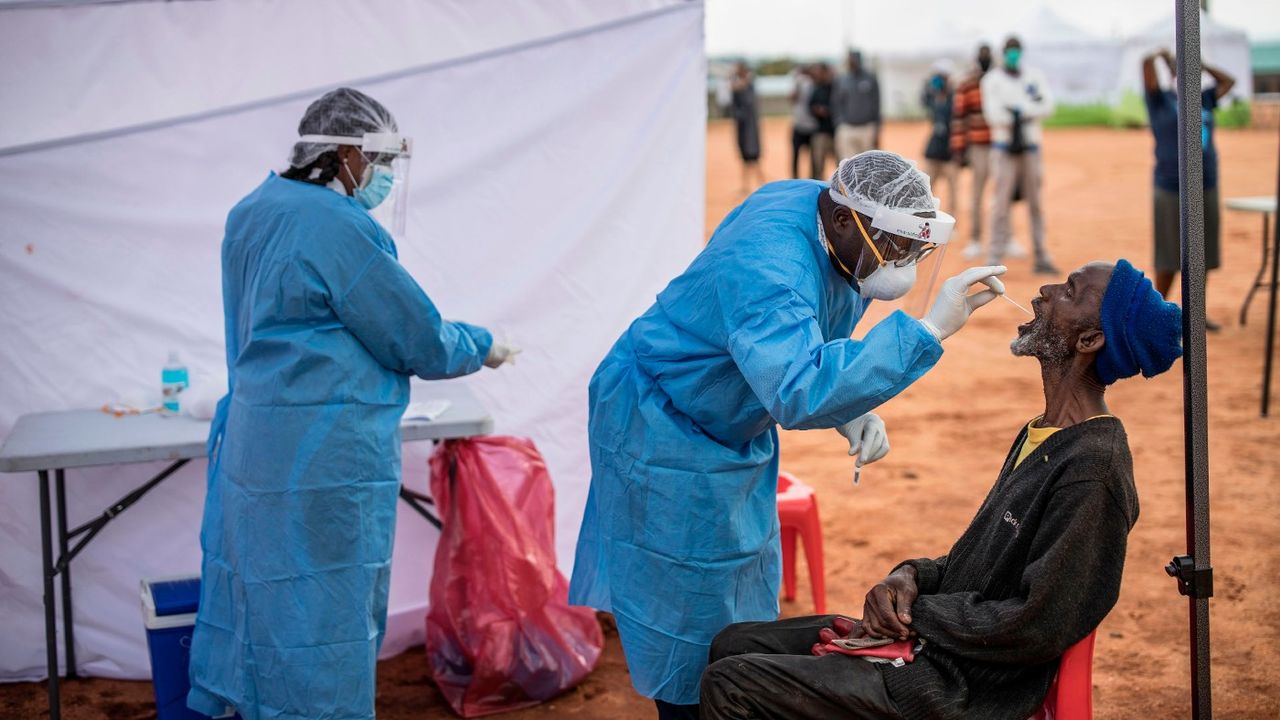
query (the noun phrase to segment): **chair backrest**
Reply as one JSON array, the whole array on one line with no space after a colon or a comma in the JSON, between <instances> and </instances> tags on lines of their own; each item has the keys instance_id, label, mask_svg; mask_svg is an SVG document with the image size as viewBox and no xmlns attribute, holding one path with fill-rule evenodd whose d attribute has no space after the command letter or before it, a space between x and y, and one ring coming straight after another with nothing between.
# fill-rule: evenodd
<instances>
[{"instance_id":1,"label":"chair backrest","mask_svg":"<svg viewBox=\"0 0 1280 720\"><path fill-rule=\"evenodd\" d=\"M1067 650L1062 656L1059 669L1042 706L1029 720L1092 720L1092 663L1096 634L1096 630Z\"/></svg>"},{"instance_id":2,"label":"chair backrest","mask_svg":"<svg viewBox=\"0 0 1280 720\"><path fill-rule=\"evenodd\" d=\"M807 485L789 473L781 472L778 477L778 482L777 493L779 497L779 501L790 500L806 500L814 495L814 489Z\"/></svg>"}]
</instances>

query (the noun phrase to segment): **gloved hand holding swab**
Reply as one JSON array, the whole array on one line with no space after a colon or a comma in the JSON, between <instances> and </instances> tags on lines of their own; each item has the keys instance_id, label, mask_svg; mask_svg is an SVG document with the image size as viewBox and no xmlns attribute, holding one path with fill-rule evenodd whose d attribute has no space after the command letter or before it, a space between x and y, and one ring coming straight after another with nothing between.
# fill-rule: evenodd
<instances>
[{"instance_id":1,"label":"gloved hand holding swab","mask_svg":"<svg viewBox=\"0 0 1280 720\"><path fill-rule=\"evenodd\" d=\"M859 485L862 465L874 462L884 457L890 449L884 422L874 413L867 413L835 429L848 440L850 445L848 455L857 456L853 481L854 485Z\"/></svg>"}]
</instances>

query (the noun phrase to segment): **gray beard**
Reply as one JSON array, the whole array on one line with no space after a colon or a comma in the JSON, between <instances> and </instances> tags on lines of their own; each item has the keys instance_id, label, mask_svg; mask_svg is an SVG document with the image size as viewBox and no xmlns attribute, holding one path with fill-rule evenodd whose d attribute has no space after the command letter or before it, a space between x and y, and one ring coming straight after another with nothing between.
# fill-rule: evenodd
<instances>
[{"instance_id":1,"label":"gray beard","mask_svg":"<svg viewBox=\"0 0 1280 720\"><path fill-rule=\"evenodd\" d=\"M1070 345L1066 337L1048 335L1042 323L1038 321L1024 334L1014 339L1010 345L1010 350L1014 356L1034 357L1043 361L1054 362L1064 360L1070 356Z\"/></svg>"}]
</instances>

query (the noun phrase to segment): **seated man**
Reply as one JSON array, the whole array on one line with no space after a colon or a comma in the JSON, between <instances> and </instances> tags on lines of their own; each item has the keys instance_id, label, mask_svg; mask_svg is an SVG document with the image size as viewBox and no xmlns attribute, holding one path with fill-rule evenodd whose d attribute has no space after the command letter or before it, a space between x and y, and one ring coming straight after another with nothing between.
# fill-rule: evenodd
<instances>
[{"instance_id":1,"label":"seated man","mask_svg":"<svg viewBox=\"0 0 1280 720\"><path fill-rule=\"evenodd\" d=\"M1107 385L1140 372L1148 378L1165 371L1180 354L1181 314L1178 306L1165 302L1143 275L1123 259L1116 264L1092 263L1072 273L1065 283L1044 286L1032 302L1036 317L1019 328L1011 351L1040 361L1046 412L1026 425L1015 440L999 478L963 535L943 558L905 560L867 594L861 621L825 616L732 625L715 637L701 687L701 718L952 718L1025 720L1039 707L1055 675L1061 653L1093 631L1118 599L1128 533L1139 513L1131 457L1122 423L1108 412L1103 396ZM917 639L914 661L899 667L837 653L816 656L816 643L828 643L837 637Z\"/></svg>"}]
</instances>

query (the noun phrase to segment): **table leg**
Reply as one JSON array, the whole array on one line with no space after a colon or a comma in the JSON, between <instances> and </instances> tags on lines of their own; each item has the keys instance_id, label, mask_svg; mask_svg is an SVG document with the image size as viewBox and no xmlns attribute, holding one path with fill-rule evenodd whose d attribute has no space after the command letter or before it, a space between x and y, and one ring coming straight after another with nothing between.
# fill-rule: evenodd
<instances>
[{"instance_id":1,"label":"table leg","mask_svg":"<svg viewBox=\"0 0 1280 720\"><path fill-rule=\"evenodd\" d=\"M75 656L74 641L74 625L72 607L72 598L70 566L68 562L60 568L63 618L62 622L64 635L66 666L66 678L78 678ZM64 558L68 556L68 539L69 527L67 522L65 484L65 471L58 468L55 472L55 500L58 523L59 555Z\"/></svg>"},{"instance_id":2,"label":"table leg","mask_svg":"<svg viewBox=\"0 0 1280 720\"><path fill-rule=\"evenodd\" d=\"M46 650L48 673L48 690L49 716L51 720L60 720L60 702L54 588L54 576L56 572L53 557L49 478L48 471L42 469L39 473L39 499L41 518L41 536L43 575L43 597L45 616Z\"/></svg>"},{"instance_id":3,"label":"table leg","mask_svg":"<svg viewBox=\"0 0 1280 720\"><path fill-rule=\"evenodd\" d=\"M442 524L439 518L426 507L426 504L433 504L433 500L428 496L423 495L410 490L402 486L399 492L399 496L417 512L438 529L442 529Z\"/></svg>"},{"instance_id":4,"label":"table leg","mask_svg":"<svg viewBox=\"0 0 1280 720\"><path fill-rule=\"evenodd\" d=\"M1270 288L1267 335L1265 345L1264 375L1262 392L1261 413L1262 417L1268 417L1274 353L1274 344L1276 328L1276 320L1278 273L1280 273L1280 240L1272 247L1271 263Z\"/></svg>"},{"instance_id":5,"label":"table leg","mask_svg":"<svg viewBox=\"0 0 1280 720\"><path fill-rule=\"evenodd\" d=\"M1240 323L1243 328L1247 323L1247 312L1252 299L1257 289L1264 286L1263 279L1266 272L1268 262L1269 234L1269 213L1263 213L1262 256L1262 260L1254 280L1250 288L1240 311Z\"/></svg>"}]
</instances>

